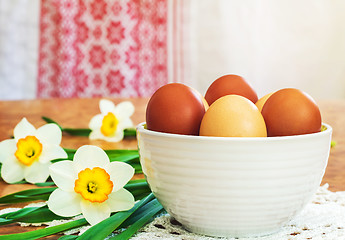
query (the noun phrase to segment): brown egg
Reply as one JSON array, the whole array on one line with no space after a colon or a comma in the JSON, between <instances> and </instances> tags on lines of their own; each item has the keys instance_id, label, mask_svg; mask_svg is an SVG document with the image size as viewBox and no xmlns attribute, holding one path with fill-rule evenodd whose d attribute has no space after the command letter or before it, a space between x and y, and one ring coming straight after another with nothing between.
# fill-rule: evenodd
<instances>
[{"instance_id":1,"label":"brown egg","mask_svg":"<svg viewBox=\"0 0 345 240\"><path fill-rule=\"evenodd\" d=\"M185 85L178 83L172 83L163 86L156 91L149 100L146 110L146 119L147 129L160 132L191 135L198 135L201 121L203 116L205 113L205 107L202 99L202 95L195 90Z\"/></svg>"},{"instance_id":2,"label":"brown egg","mask_svg":"<svg viewBox=\"0 0 345 240\"><path fill-rule=\"evenodd\" d=\"M263 96L263 97L258 100L255 104L259 110L261 112L264 105L267 100L273 93L270 93Z\"/></svg>"},{"instance_id":3,"label":"brown egg","mask_svg":"<svg viewBox=\"0 0 345 240\"><path fill-rule=\"evenodd\" d=\"M209 87L206 92L205 97L205 98L209 105L210 105L219 98L224 96L227 95L234 94L242 96L247 98L253 102L253 103L257 102L258 98L256 93L250 85L240 76L231 74L229 75L225 75L215 80Z\"/></svg>"},{"instance_id":4,"label":"brown egg","mask_svg":"<svg viewBox=\"0 0 345 240\"><path fill-rule=\"evenodd\" d=\"M306 93L300 90L292 88L285 88L287 89L282 89L276 92L269 97L263 107L262 114L265 120L267 129L267 136L285 136L305 134L319 132L321 128L322 123L320 111L314 100Z\"/></svg>"},{"instance_id":5,"label":"brown egg","mask_svg":"<svg viewBox=\"0 0 345 240\"><path fill-rule=\"evenodd\" d=\"M227 95L216 100L209 108L206 112L202 120L200 127L200 136L233 137L266 137L267 133L264 120L261 114L255 105L248 99L238 95Z\"/></svg>"}]
</instances>

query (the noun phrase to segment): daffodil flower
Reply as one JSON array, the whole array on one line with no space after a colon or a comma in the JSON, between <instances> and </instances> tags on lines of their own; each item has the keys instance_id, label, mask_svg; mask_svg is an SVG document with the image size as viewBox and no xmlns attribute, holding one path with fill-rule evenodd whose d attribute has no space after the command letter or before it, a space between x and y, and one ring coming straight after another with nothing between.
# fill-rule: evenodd
<instances>
[{"instance_id":1,"label":"daffodil flower","mask_svg":"<svg viewBox=\"0 0 345 240\"><path fill-rule=\"evenodd\" d=\"M99 147L88 145L80 147L76 152L73 161L63 161L55 163L50 167L50 173L53 180L58 187L50 196L48 202L48 206L51 211L60 216L69 217L75 216L81 213L90 224L93 225L109 217L112 212L122 211L131 209L134 205L134 197L129 191L123 188L128 181L134 176L134 168L128 164L123 162L110 162L109 158L105 152Z\"/></svg>"},{"instance_id":2,"label":"daffodil flower","mask_svg":"<svg viewBox=\"0 0 345 240\"><path fill-rule=\"evenodd\" d=\"M49 176L49 168L52 159L67 158L67 154L60 145L62 136L62 133L59 127L55 124L47 124L37 129L24 118L14 127L14 139L10 139L0 142L0 161L2 164L1 173L2 179L8 183L14 183L24 179L28 182L35 183L45 182Z\"/></svg>"},{"instance_id":3,"label":"daffodil flower","mask_svg":"<svg viewBox=\"0 0 345 240\"><path fill-rule=\"evenodd\" d=\"M100 99L99 105L101 113L96 115L90 120L89 127L91 130L89 137L91 140L96 139L101 139L110 142L117 142L122 140L124 136L123 130L126 128L133 127L133 124L130 117L134 112L134 107L132 103L128 101L121 102L117 106L112 102L105 99Z\"/></svg>"}]
</instances>

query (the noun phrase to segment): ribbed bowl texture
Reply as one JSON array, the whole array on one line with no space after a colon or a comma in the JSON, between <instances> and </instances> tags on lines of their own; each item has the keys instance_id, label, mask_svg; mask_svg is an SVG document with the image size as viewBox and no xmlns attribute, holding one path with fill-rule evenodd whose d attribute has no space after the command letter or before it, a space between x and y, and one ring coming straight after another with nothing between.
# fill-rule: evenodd
<instances>
[{"instance_id":1,"label":"ribbed bowl texture","mask_svg":"<svg viewBox=\"0 0 345 240\"><path fill-rule=\"evenodd\" d=\"M268 235L277 231L301 211L313 196L320 184L326 168L330 150L332 129L329 125L325 124L326 130L318 133L284 137L248 138L191 136L156 132L145 129L145 122L137 125L137 135L140 158L143 171L153 193L169 214L182 224L185 228L195 233L212 236L224 237L247 237Z\"/></svg>"}]
</instances>

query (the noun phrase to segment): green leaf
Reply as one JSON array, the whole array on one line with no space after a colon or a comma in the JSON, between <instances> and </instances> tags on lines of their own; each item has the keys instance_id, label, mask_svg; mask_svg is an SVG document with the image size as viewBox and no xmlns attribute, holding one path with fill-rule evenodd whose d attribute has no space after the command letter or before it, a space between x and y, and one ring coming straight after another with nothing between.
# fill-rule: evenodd
<instances>
[{"instance_id":1,"label":"green leaf","mask_svg":"<svg viewBox=\"0 0 345 240\"><path fill-rule=\"evenodd\" d=\"M91 130L87 128L64 128L55 121L50 118L43 116L42 115L42 119L47 123L53 123L57 125L61 130L62 131L67 133L71 135L78 136L89 136Z\"/></svg>"},{"instance_id":2,"label":"green leaf","mask_svg":"<svg viewBox=\"0 0 345 240\"><path fill-rule=\"evenodd\" d=\"M41 188L25 190L10 194L4 196L0 198L0 204L5 204L18 203L31 201L38 200L46 200L48 199L50 194L57 188L55 187L51 187L53 188Z\"/></svg>"},{"instance_id":3,"label":"green leaf","mask_svg":"<svg viewBox=\"0 0 345 240\"><path fill-rule=\"evenodd\" d=\"M105 151L108 155L111 154L131 154L138 153L138 150L136 149L112 149L110 150L105 150Z\"/></svg>"},{"instance_id":4,"label":"green leaf","mask_svg":"<svg viewBox=\"0 0 345 240\"><path fill-rule=\"evenodd\" d=\"M34 223L48 222L50 221L64 219L70 219L68 218L59 216L53 213L47 206L43 206L21 217L16 219L17 222Z\"/></svg>"},{"instance_id":5,"label":"green leaf","mask_svg":"<svg viewBox=\"0 0 345 240\"><path fill-rule=\"evenodd\" d=\"M54 182L48 181L49 182L38 183L33 184L40 187L52 186L55 185ZM20 181L13 183L9 183L13 185L16 184L30 184L30 183L24 180ZM58 161L67 160L65 159L61 159ZM56 160L52 160L52 162L57 162Z\"/></svg>"},{"instance_id":6,"label":"green leaf","mask_svg":"<svg viewBox=\"0 0 345 240\"><path fill-rule=\"evenodd\" d=\"M62 217L55 214L49 210L47 206L44 206L40 207L27 207L16 211L1 215L0 218L0 225L4 225L9 224L13 222L37 223L45 222L62 219L67 219L69 218Z\"/></svg>"},{"instance_id":7,"label":"green leaf","mask_svg":"<svg viewBox=\"0 0 345 240\"><path fill-rule=\"evenodd\" d=\"M72 159L55 159L50 161L53 163L54 163L62 161L72 161Z\"/></svg>"},{"instance_id":8,"label":"green leaf","mask_svg":"<svg viewBox=\"0 0 345 240\"><path fill-rule=\"evenodd\" d=\"M124 222L123 223L120 227L121 228L126 228L131 225L138 221L141 218L146 215L147 212L150 208L152 204L150 205L149 203L140 208L132 215ZM161 206L161 211L159 212L163 212L163 207L162 207L159 202L159 206ZM155 199L150 202L151 203L153 201L155 201Z\"/></svg>"},{"instance_id":9,"label":"green leaf","mask_svg":"<svg viewBox=\"0 0 345 240\"><path fill-rule=\"evenodd\" d=\"M138 174L139 173L143 173L142 168L140 164L132 163L129 164L135 169L135 173Z\"/></svg>"},{"instance_id":10,"label":"green leaf","mask_svg":"<svg viewBox=\"0 0 345 240\"><path fill-rule=\"evenodd\" d=\"M12 185L20 184L24 184L29 183L27 181L23 180L21 181L16 182L12 183L8 183Z\"/></svg>"},{"instance_id":11,"label":"green leaf","mask_svg":"<svg viewBox=\"0 0 345 240\"><path fill-rule=\"evenodd\" d=\"M53 186L56 184L52 181L48 181L50 182L38 183L35 184L35 185L40 187Z\"/></svg>"},{"instance_id":12,"label":"green leaf","mask_svg":"<svg viewBox=\"0 0 345 240\"><path fill-rule=\"evenodd\" d=\"M134 128L126 128L128 129L124 129L124 136L127 137L136 137L136 129Z\"/></svg>"},{"instance_id":13,"label":"green leaf","mask_svg":"<svg viewBox=\"0 0 345 240\"><path fill-rule=\"evenodd\" d=\"M69 135L76 136L84 136L88 137L91 132L91 130L87 128L62 128L62 131L69 134Z\"/></svg>"},{"instance_id":14,"label":"green leaf","mask_svg":"<svg viewBox=\"0 0 345 240\"><path fill-rule=\"evenodd\" d=\"M36 210L41 207L27 207L16 211L8 213L4 215L1 215L0 217L3 217L9 219L16 219L24 216Z\"/></svg>"},{"instance_id":15,"label":"green leaf","mask_svg":"<svg viewBox=\"0 0 345 240\"><path fill-rule=\"evenodd\" d=\"M65 235L61 237L57 240L73 240L78 238L78 236L74 235Z\"/></svg>"},{"instance_id":16,"label":"green leaf","mask_svg":"<svg viewBox=\"0 0 345 240\"><path fill-rule=\"evenodd\" d=\"M10 224L14 222L12 219L10 219L0 218L0 226L3 225Z\"/></svg>"},{"instance_id":17,"label":"green leaf","mask_svg":"<svg viewBox=\"0 0 345 240\"><path fill-rule=\"evenodd\" d=\"M16 211L4 214L3 213L0 217L0 225L4 225L9 224L15 222L15 220L31 213L39 208L40 207L28 207Z\"/></svg>"},{"instance_id":18,"label":"green leaf","mask_svg":"<svg viewBox=\"0 0 345 240\"><path fill-rule=\"evenodd\" d=\"M84 219L78 219L80 220L76 220L59 225L33 231L29 232L19 233L14 234L2 235L0 236L0 240L25 240L41 238L47 236L71 229L82 226L87 224L87 221Z\"/></svg>"},{"instance_id":19,"label":"green leaf","mask_svg":"<svg viewBox=\"0 0 345 240\"><path fill-rule=\"evenodd\" d=\"M133 208L127 211L120 212L116 213L110 217L95 225L90 228L84 233L76 239L82 240L85 239L99 240L103 240L105 238L116 229L130 216L139 208L154 198L153 194L149 194L148 196L137 203L135 205Z\"/></svg>"},{"instance_id":20,"label":"green leaf","mask_svg":"<svg viewBox=\"0 0 345 240\"><path fill-rule=\"evenodd\" d=\"M143 226L152 220L154 216L163 210L163 206L159 203L157 199L155 199L150 202L142 207L137 211L142 210L141 213L136 213L133 218L133 224L124 231L121 233L115 236L110 238L110 239L117 240L126 240L130 238Z\"/></svg>"},{"instance_id":21,"label":"green leaf","mask_svg":"<svg viewBox=\"0 0 345 240\"><path fill-rule=\"evenodd\" d=\"M42 119L47 123L53 123L56 124L62 131L62 127L55 121L47 117L43 116L42 115Z\"/></svg>"},{"instance_id":22,"label":"green leaf","mask_svg":"<svg viewBox=\"0 0 345 240\"><path fill-rule=\"evenodd\" d=\"M131 192L136 200L139 200L151 193L151 191L145 179L143 179L139 181L135 180L133 180L124 186L127 190Z\"/></svg>"},{"instance_id":23,"label":"green leaf","mask_svg":"<svg viewBox=\"0 0 345 240\"><path fill-rule=\"evenodd\" d=\"M111 162L116 161L127 162L132 160L136 160L139 159L139 154L133 154L129 155L125 154L123 155L119 155L114 157L110 156L109 157L109 158Z\"/></svg>"},{"instance_id":24,"label":"green leaf","mask_svg":"<svg viewBox=\"0 0 345 240\"><path fill-rule=\"evenodd\" d=\"M130 191L131 191L135 189L140 189L145 188L149 189L147 181L144 179L135 179L137 180L132 180L128 182L125 186L125 188Z\"/></svg>"}]
</instances>

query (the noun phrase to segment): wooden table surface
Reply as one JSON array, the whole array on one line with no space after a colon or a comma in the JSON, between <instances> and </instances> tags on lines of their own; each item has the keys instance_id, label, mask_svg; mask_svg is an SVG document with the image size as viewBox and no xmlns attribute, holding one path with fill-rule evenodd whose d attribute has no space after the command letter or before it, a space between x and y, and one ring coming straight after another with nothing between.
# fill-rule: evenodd
<instances>
[{"instance_id":1,"label":"wooden table surface","mask_svg":"<svg viewBox=\"0 0 345 240\"><path fill-rule=\"evenodd\" d=\"M51 118L64 127L79 128L87 128L89 122L92 117L100 112L98 104L100 99L94 98L92 99L54 99L19 101L0 101L0 141L10 138L17 123L24 117L37 128L46 123L40 117L45 116ZM323 179L322 184L328 183L330 191L345 191L345 100L320 100L318 103L322 114L323 122L327 123L333 127L333 140L337 143L335 147L331 149L328 165ZM135 139L124 140L118 143L110 143L99 140L90 141L87 137L83 137L63 135L61 147L78 149L81 145L90 144L98 146L104 149L135 149L138 147ZM130 100L135 106L135 112L132 118L135 125L141 122L145 121L145 110L148 98L137 98L135 99L110 99L116 104L125 100ZM0 197L17 191L34 188L31 184L10 185L0 180ZM37 227L20 227L16 224L11 224L0 227L0 234L15 233L34 230ZM0 206L0 209L11 207L22 207L24 204L9 205ZM58 239L57 235L45 239Z\"/></svg>"}]
</instances>

